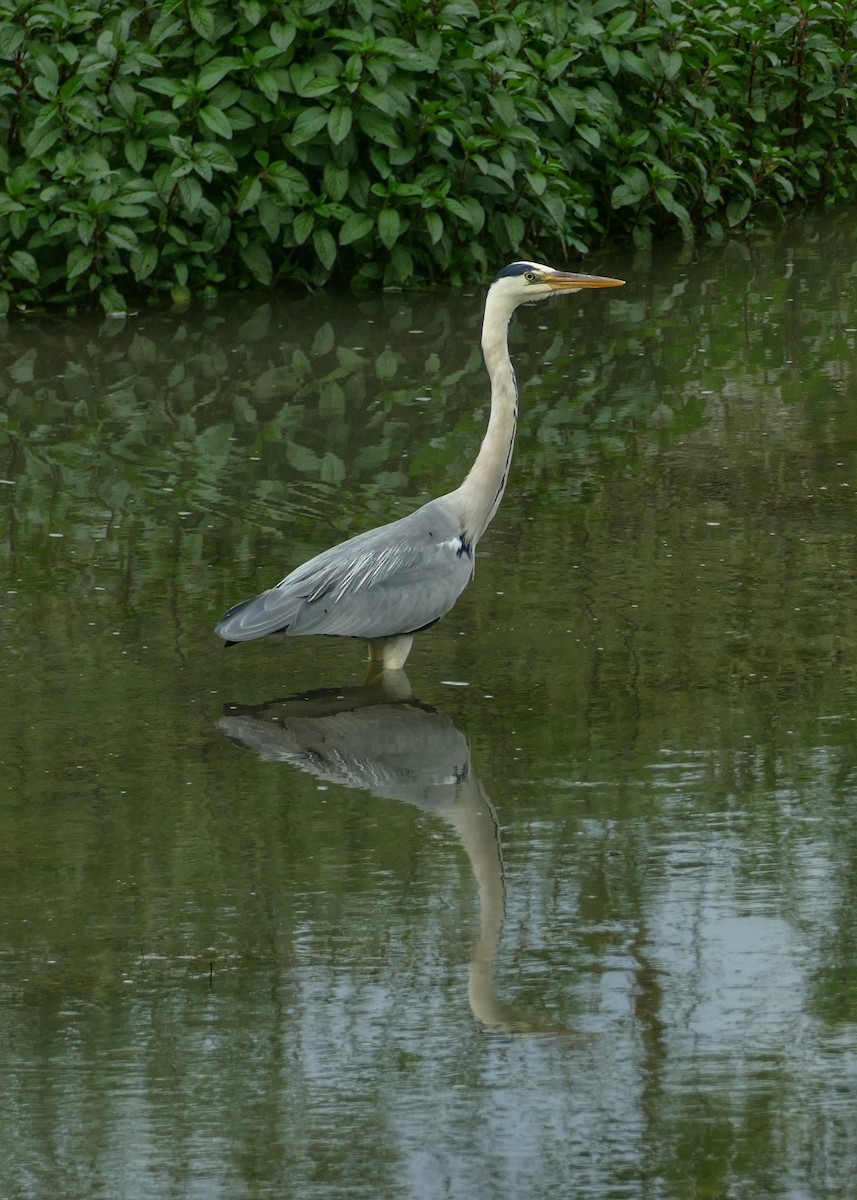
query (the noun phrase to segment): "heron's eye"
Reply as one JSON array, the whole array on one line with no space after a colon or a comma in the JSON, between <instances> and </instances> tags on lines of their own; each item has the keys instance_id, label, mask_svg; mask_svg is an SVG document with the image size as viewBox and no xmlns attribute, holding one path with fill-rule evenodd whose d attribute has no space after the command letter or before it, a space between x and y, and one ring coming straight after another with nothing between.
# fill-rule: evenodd
<instances>
[{"instance_id":1,"label":"heron's eye","mask_svg":"<svg viewBox=\"0 0 857 1200\"><path fill-rule=\"evenodd\" d=\"M529 283L535 282L536 277L535 272L531 271L527 271L524 276L525 280Z\"/></svg>"}]
</instances>

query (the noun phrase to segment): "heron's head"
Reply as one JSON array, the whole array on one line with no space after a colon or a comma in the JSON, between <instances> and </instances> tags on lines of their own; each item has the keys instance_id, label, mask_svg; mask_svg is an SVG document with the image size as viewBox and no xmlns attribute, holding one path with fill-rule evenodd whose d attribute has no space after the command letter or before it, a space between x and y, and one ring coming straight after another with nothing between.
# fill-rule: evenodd
<instances>
[{"instance_id":1,"label":"heron's head","mask_svg":"<svg viewBox=\"0 0 857 1200\"><path fill-rule=\"evenodd\" d=\"M581 290L622 286L625 282L620 279L560 271L548 266L528 261L520 261L509 264L500 271L491 285L491 290L501 292L513 308L521 304L537 302L559 294L571 294Z\"/></svg>"}]
</instances>

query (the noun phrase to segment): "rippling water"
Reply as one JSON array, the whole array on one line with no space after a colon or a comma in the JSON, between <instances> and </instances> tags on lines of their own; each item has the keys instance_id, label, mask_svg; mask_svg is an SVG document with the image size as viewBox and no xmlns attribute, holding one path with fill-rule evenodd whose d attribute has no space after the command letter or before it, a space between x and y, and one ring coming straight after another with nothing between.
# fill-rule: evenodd
<instances>
[{"instance_id":1,"label":"rippling water","mask_svg":"<svg viewBox=\"0 0 857 1200\"><path fill-rule=\"evenodd\" d=\"M510 493L481 548L476 580L449 618L417 640L406 679L385 691L363 687L362 647L345 642L247 645L223 654L212 627L227 605L273 582L304 556L456 485L474 456L484 426L486 386L477 350L480 296L283 297L117 321L39 318L9 326L0 348L2 556L0 619L6 694L0 737L0 1192L11 1197L506 1197L857 1197L857 888L855 882L857 575L854 529L857 447L851 221L813 221L756 240L634 258L617 253L587 268L628 278L622 293L585 296L518 314L512 340L524 397Z\"/></svg>"}]
</instances>

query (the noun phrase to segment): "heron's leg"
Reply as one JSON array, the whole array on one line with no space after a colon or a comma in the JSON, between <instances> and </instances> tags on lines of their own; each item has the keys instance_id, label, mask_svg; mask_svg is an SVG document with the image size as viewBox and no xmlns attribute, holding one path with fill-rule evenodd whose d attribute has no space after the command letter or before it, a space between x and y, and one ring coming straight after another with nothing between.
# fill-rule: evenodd
<instances>
[{"instance_id":1,"label":"heron's leg","mask_svg":"<svg viewBox=\"0 0 857 1200\"><path fill-rule=\"evenodd\" d=\"M410 652L413 642L413 635L397 635L389 638L374 639L369 641L369 651L370 673L379 670L399 670L403 668Z\"/></svg>"}]
</instances>

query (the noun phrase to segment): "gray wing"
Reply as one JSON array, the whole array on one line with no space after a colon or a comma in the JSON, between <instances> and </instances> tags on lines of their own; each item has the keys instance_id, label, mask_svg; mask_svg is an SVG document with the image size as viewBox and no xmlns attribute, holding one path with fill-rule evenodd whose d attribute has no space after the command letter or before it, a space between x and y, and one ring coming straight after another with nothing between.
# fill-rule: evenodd
<instances>
[{"instance_id":1,"label":"gray wing","mask_svg":"<svg viewBox=\"0 0 857 1200\"><path fill-rule=\"evenodd\" d=\"M433 624L449 611L473 575L472 550L463 537L456 511L449 499L443 496L404 518L355 537L320 554L295 570L275 587L231 609L217 627L217 633L228 641L247 641L281 631L293 635L328 634L371 639L414 632Z\"/></svg>"}]
</instances>

